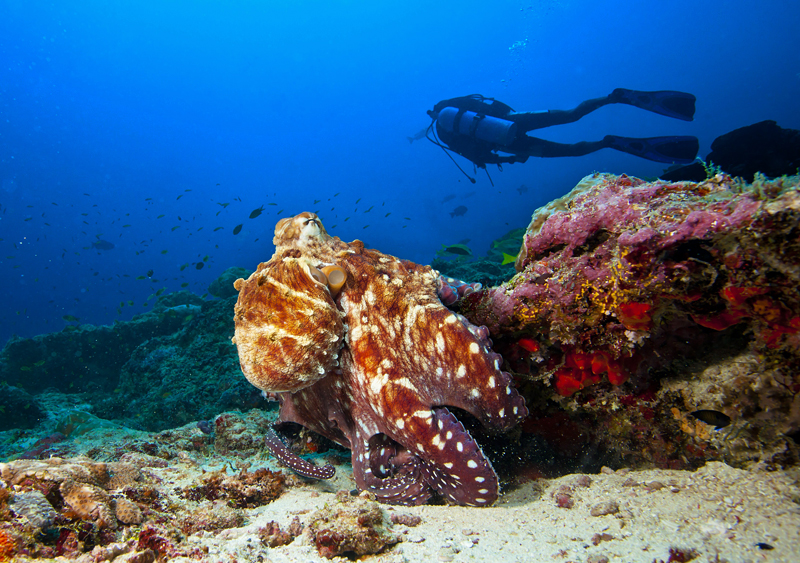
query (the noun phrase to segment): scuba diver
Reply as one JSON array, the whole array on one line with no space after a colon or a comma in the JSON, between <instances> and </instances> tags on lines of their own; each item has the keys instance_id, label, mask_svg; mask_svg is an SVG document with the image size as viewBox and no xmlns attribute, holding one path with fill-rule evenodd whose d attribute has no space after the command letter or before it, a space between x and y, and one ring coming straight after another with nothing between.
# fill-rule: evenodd
<instances>
[{"instance_id":1,"label":"scuba diver","mask_svg":"<svg viewBox=\"0 0 800 563\"><path fill-rule=\"evenodd\" d=\"M691 122L694 115L696 97L691 94L674 91L658 91L648 92L617 88L609 96L587 100L570 110L553 110L518 113L506 104L478 94L443 100L426 113L433 119L425 131L427 138L445 150L455 163L448 151L456 153L473 162L475 167L486 169L486 164L496 164L501 171L504 163L526 162L530 156L549 158L553 157L582 156L607 147L653 161L665 163L691 163L699 150L698 138L691 136L676 136L633 138L609 135L598 141L568 144L553 142L525 135L528 131L577 121L584 116L608 104L627 104L659 114ZM456 163L460 170L475 184L475 179L471 177ZM435 123L434 138L429 137ZM421 136L421 132L412 139Z\"/></svg>"}]
</instances>

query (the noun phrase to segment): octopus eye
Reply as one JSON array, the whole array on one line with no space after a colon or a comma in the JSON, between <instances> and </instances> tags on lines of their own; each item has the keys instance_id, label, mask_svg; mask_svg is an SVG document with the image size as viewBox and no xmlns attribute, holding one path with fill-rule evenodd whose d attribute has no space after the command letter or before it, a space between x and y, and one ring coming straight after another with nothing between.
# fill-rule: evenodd
<instances>
[{"instance_id":1,"label":"octopus eye","mask_svg":"<svg viewBox=\"0 0 800 563\"><path fill-rule=\"evenodd\" d=\"M330 265L322 268L322 272L326 277L328 286L331 293L334 297L337 295L345 283L347 278L347 274L344 269L336 265Z\"/></svg>"},{"instance_id":2,"label":"octopus eye","mask_svg":"<svg viewBox=\"0 0 800 563\"><path fill-rule=\"evenodd\" d=\"M324 285L328 285L328 280L325 274L321 271L315 267L309 265L309 272L312 278L318 282Z\"/></svg>"}]
</instances>

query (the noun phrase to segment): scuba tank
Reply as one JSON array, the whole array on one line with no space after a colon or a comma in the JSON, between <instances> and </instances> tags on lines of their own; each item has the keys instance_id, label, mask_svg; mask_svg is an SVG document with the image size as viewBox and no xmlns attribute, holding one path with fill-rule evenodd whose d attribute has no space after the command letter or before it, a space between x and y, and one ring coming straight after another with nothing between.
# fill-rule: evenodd
<instances>
[{"instance_id":1,"label":"scuba tank","mask_svg":"<svg viewBox=\"0 0 800 563\"><path fill-rule=\"evenodd\" d=\"M516 137L517 123L468 111L464 111L451 107L446 107L440 111L437 119L438 125L448 132L472 137L502 146L506 146L512 143Z\"/></svg>"}]
</instances>

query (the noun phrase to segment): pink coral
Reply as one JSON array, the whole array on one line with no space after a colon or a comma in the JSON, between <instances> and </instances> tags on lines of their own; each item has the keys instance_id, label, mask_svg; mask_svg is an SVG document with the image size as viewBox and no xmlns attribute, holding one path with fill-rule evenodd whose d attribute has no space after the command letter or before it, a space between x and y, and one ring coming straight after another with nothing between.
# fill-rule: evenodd
<instances>
[{"instance_id":1,"label":"pink coral","mask_svg":"<svg viewBox=\"0 0 800 563\"><path fill-rule=\"evenodd\" d=\"M722 330L746 320L751 324L760 342L770 348L777 348L800 331L800 303L796 291L797 236L784 239L792 230L791 216L799 198L797 184L781 180L765 186L743 186L722 175L702 183L648 183L635 178L596 174L583 180L570 194L535 212L516 266L520 273L505 285L468 296L462 307L471 321L488 326L494 336L511 332L549 338L550 350L543 350L544 357L563 352L566 361L552 366L557 390L565 396L594 383L597 373L571 365L583 354L602 353L610 363L609 380L621 382L628 377L614 364L634 355L647 340L678 319L690 318L703 327ZM770 240L775 248L765 251L765 241Z\"/></svg>"}]
</instances>

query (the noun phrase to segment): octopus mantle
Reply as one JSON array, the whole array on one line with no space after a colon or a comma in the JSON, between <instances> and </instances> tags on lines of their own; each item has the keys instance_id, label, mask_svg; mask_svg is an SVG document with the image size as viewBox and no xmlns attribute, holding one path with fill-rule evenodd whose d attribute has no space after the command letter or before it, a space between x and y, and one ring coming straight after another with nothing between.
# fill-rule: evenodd
<instances>
[{"instance_id":1,"label":"octopus mantle","mask_svg":"<svg viewBox=\"0 0 800 563\"><path fill-rule=\"evenodd\" d=\"M266 392L279 394L281 420L296 422L352 450L352 464L357 487L374 493L380 501L399 504L423 504L436 492L449 503L487 507L498 498L498 478L476 442L446 406L456 407L472 414L487 427L501 431L511 428L528 414L523 400L514 388L510 376L500 370L501 357L491 351L487 328L474 326L442 304L436 290L443 283L433 269L365 248L359 240L349 244L328 235L315 213L305 213L279 221L275 231L276 252L270 261L261 264L248 280L237 280L235 287L240 292L235 311L236 341L242 370L250 382ZM328 284L322 270L336 265L345 271L346 279L338 292ZM285 462L289 457L273 438L267 443Z\"/></svg>"}]
</instances>

